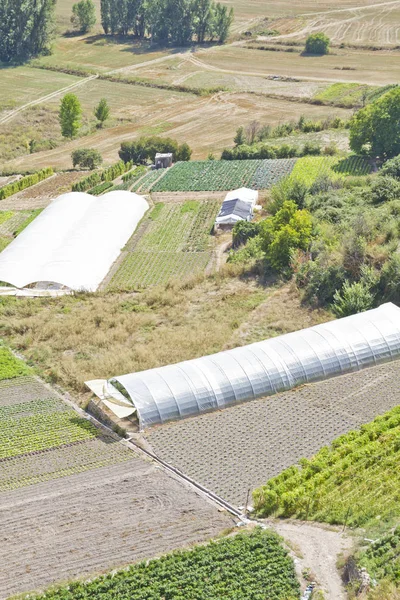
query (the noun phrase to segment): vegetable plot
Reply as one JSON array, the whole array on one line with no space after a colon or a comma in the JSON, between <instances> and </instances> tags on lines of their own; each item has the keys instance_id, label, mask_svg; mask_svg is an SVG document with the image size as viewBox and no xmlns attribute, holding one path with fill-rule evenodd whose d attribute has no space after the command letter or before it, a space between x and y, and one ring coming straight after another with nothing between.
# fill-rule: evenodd
<instances>
[{"instance_id":1,"label":"vegetable plot","mask_svg":"<svg viewBox=\"0 0 400 600\"><path fill-rule=\"evenodd\" d=\"M210 232L219 208L219 201L189 201L183 204L157 204L142 223L138 230L127 243L125 256L107 288L113 290L127 290L138 289L157 284L164 283L175 277L183 278L205 269L211 257L210 238Z\"/></svg>"},{"instance_id":2,"label":"vegetable plot","mask_svg":"<svg viewBox=\"0 0 400 600\"><path fill-rule=\"evenodd\" d=\"M11 379L17 377L28 374L30 370L25 363L15 357L8 349L4 347L0 347L0 381L7 379Z\"/></svg>"},{"instance_id":3,"label":"vegetable plot","mask_svg":"<svg viewBox=\"0 0 400 600\"><path fill-rule=\"evenodd\" d=\"M319 177L328 176L332 179L341 179L347 176L360 176L369 174L371 169L369 164L364 158L353 155L347 158L316 156L310 156L297 159L291 174L293 178L295 178L310 187Z\"/></svg>"},{"instance_id":4,"label":"vegetable plot","mask_svg":"<svg viewBox=\"0 0 400 600\"><path fill-rule=\"evenodd\" d=\"M352 526L362 526L378 518L382 521L400 516L400 504L399 500L400 478L399 462L400 458L400 407L396 407L358 430L341 436L328 447L324 447L311 459L301 459L299 468L295 466L285 470L280 475L269 480L266 485L254 491L254 502L258 514L265 516L274 514L279 516L305 518L332 523L346 523Z\"/></svg>"},{"instance_id":5,"label":"vegetable plot","mask_svg":"<svg viewBox=\"0 0 400 600\"><path fill-rule=\"evenodd\" d=\"M85 583L71 583L66 587L50 591L43 595L30 597L39 600L73 600L80 598L103 600L118 600L125 598L132 600L157 600L161 599L186 600L214 600L218 599L231 600L297 600L300 596L300 588L296 578L293 562L281 543L281 539L273 532L257 529L250 534L240 534L188 550L175 552L156 559L134 565L125 570L106 575Z\"/></svg>"},{"instance_id":6,"label":"vegetable plot","mask_svg":"<svg viewBox=\"0 0 400 600\"><path fill-rule=\"evenodd\" d=\"M38 209L31 211L19 211L15 212L11 211L0 211L0 251L2 250L33 221L42 209Z\"/></svg>"}]
</instances>

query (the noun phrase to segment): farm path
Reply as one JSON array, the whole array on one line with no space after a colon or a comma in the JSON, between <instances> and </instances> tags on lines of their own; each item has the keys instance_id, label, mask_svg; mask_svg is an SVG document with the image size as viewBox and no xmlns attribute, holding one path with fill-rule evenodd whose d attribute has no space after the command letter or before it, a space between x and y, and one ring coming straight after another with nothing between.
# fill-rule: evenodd
<instances>
[{"instance_id":1,"label":"farm path","mask_svg":"<svg viewBox=\"0 0 400 600\"><path fill-rule=\"evenodd\" d=\"M347 596L339 573L336 565L339 557L351 550L353 543L351 538L342 533L339 529L320 524L291 520L269 520L265 522L287 541L292 549L292 553L300 581L304 570L311 570L311 578L315 577L318 587L323 590L326 600L346 600Z\"/></svg>"},{"instance_id":2,"label":"farm path","mask_svg":"<svg viewBox=\"0 0 400 600\"><path fill-rule=\"evenodd\" d=\"M97 78L99 75L93 75L83 79L68 86L62 88L33 101L27 103L8 113L0 119L0 124L4 124L10 120L15 116L21 112L31 107L35 106L53 98L61 94L72 91L72 90Z\"/></svg>"},{"instance_id":3,"label":"farm path","mask_svg":"<svg viewBox=\"0 0 400 600\"><path fill-rule=\"evenodd\" d=\"M303 13L301 16L324 15L334 13L338 13L351 12L356 10L359 11L389 6L390 5L400 5L400 0L389 0L389 1L372 4L367 4L364 6L356 6L338 9L333 9L325 11Z\"/></svg>"}]
</instances>

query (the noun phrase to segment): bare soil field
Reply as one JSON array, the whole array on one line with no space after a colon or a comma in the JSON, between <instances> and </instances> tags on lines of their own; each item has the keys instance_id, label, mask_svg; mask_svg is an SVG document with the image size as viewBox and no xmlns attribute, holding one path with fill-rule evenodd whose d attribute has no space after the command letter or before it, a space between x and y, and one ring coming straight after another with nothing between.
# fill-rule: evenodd
<instances>
[{"instance_id":1,"label":"bare soil field","mask_svg":"<svg viewBox=\"0 0 400 600\"><path fill-rule=\"evenodd\" d=\"M68 416L68 427L84 421L49 388L35 378L28 376L0 382L0 433L2 437L2 449L10 456L1 459L0 492L0 598L40 588L76 577L84 577L205 540L217 535L234 523L231 519L202 497L148 461L143 459L113 434L100 430L95 437L66 445L23 453L20 446L13 445L13 438L20 435L24 420L31 422L35 415L50 424L49 415ZM40 447L39 428L28 432L34 447ZM2 423L11 428L11 439L4 443L5 430L1 431ZM49 426L48 436L56 441L60 433Z\"/></svg>"},{"instance_id":2,"label":"bare soil field","mask_svg":"<svg viewBox=\"0 0 400 600\"><path fill-rule=\"evenodd\" d=\"M192 159L205 159L211 151L218 154L227 146L232 146L233 138L238 127L255 119L264 124L276 125L282 122L298 118L303 115L310 119L319 119L333 114L346 119L351 115L351 110L330 107L295 103L279 98L261 97L253 94L239 93L220 93L210 97L203 98L188 94L121 84L93 81L88 86L102 85L98 95L107 95L103 84L107 84L110 93L116 93L121 87L127 95L131 90L130 107L122 109L131 122L101 130L91 135L68 142L57 148L23 156L6 163L7 168L38 169L42 167L52 166L57 169L71 168L71 152L75 149L83 146L98 149L106 162L118 161L118 150L122 141L130 141L141 135L150 135L154 133L162 133L176 139L181 143L186 142L194 149ZM77 91L78 98L83 92L84 87ZM141 98L134 106L136 94Z\"/></svg>"},{"instance_id":3,"label":"bare soil field","mask_svg":"<svg viewBox=\"0 0 400 600\"><path fill-rule=\"evenodd\" d=\"M64 193L71 191L72 184L82 178L86 173L76 171L72 172L58 173L53 176L10 197L0 202L0 210L10 210L21 211L46 207L51 201L51 200Z\"/></svg>"},{"instance_id":4,"label":"bare soil field","mask_svg":"<svg viewBox=\"0 0 400 600\"><path fill-rule=\"evenodd\" d=\"M158 556L165 552L204 541L217 535L233 525L233 520L152 464L135 457L132 451L133 458L128 462L11 492L0 494L0 558L3 568L0 573L0 598L6 598L11 595L45 587L53 583L88 576L143 559Z\"/></svg>"},{"instance_id":5,"label":"bare soil field","mask_svg":"<svg viewBox=\"0 0 400 600\"><path fill-rule=\"evenodd\" d=\"M376 416L400 404L400 392L397 385L400 369L400 363L397 361L299 388L267 398L252 401L220 411L150 429L143 435L158 456L222 497L238 506L245 505L248 489L252 490L304 457L310 457L338 436L372 420Z\"/></svg>"}]
</instances>

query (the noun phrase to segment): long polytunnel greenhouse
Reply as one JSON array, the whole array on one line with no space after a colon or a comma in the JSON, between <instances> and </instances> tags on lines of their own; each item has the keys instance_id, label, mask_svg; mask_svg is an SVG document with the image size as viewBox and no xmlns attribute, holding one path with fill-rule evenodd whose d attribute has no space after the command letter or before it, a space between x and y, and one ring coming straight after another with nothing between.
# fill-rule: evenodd
<instances>
[{"instance_id":1,"label":"long polytunnel greenhouse","mask_svg":"<svg viewBox=\"0 0 400 600\"><path fill-rule=\"evenodd\" d=\"M140 220L148 208L148 203L143 197L127 191L116 190L98 197L86 193L72 192L64 194L55 199L43 211L0 255L0 280L19 288L40 284L62 287L72 290L96 291L123 247L135 230Z\"/></svg>"},{"instance_id":2,"label":"long polytunnel greenhouse","mask_svg":"<svg viewBox=\"0 0 400 600\"><path fill-rule=\"evenodd\" d=\"M390 302L375 309L260 342L200 358L149 370L115 377L104 383L104 399L109 408L126 416L137 411L140 429L154 425L199 414L208 411L221 409L235 404L276 393L303 384L357 370L382 362L400 357L400 309Z\"/></svg>"}]
</instances>

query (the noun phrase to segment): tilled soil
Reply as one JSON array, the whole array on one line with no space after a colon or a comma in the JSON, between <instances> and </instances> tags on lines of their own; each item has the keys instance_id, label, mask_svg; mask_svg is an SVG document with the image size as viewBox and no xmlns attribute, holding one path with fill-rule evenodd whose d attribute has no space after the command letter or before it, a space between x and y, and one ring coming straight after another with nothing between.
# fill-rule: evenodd
<instances>
[{"instance_id":1,"label":"tilled soil","mask_svg":"<svg viewBox=\"0 0 400 600\"><path fill-rule=\"evenodd\" d=\"M45 587L55 582L87 576L207 540L233 524L233 520L154 465L133 457L130 462L111 466L51 482L36 485L0 495L0 598L4 599L11 595Z\"/></svg>"},{"instance_id":2,"label":"tilled soil","mask_svg":"<svg viewBox=\"0 0 400 600\"><path fill-rule=\"evenodd\" d=\"M71 191L72 184L91 173L85 172L74 171L72 172L64 172L58 173L53 176L10 197L1 202L1 210L26 210L44 208L55 198L64 193Z\"/></svg>"},{"instance_id":3,"label":"tilled soil","mask_svg":"<svg viewBox=\"0 0 400 600\"><path fill-rule=\"evenodd\" d=\"M219 411L149 429L144 436L158 456L220 496L238 506L244 506L248 493L302 458L311 456L338 436L374 419L378 415L400 404L400 390L398 386L400 362L396 361L305 386L266 398L251 401Z\"/></svg>"}]
</instances>

